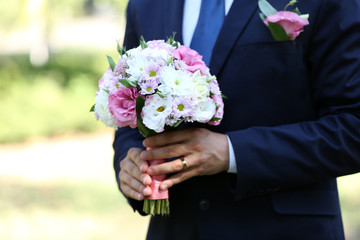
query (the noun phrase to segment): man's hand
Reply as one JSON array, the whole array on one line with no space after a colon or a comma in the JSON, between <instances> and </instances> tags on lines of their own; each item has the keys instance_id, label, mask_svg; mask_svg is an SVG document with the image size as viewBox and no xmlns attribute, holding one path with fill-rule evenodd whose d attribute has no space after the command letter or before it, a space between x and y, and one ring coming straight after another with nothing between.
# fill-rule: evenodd
<instances>
[{"instance_id":1,"label":"man's hand","mask_svg":"<svg viewBox=\"0 0 360 240\"><path fill-rule=\"evenodd\" d=\"M121 169L119 173L120 183L120 187L123 193L128 197L138 200L143 200L145 196L149 196L151 194L151 190L149 186L152 181L150 176L146 172L148 169L148 163L140 158L140 155L143 150L139 148L131 148L128 152L126 157L120 162L120 167Z\"/></svg>"},{"instance_id":2,"label":"man's hand","mask_svg":"<svg viewBox=\"0 0 360 240\"><path fill-rule=\"evenodd\" d=\"M144 140L143 145L153 149L141 152L141 161L144 161L158 159L164 159L176 157L180 157L179 159L169 162L149 167L144 171L151 175L167 174L176 172L178 173L163 181L160 187L162 190L166 190L174 185L196 176L203 175L210 175L219 173L228 170L229 166L229 155L227 135L213 132L206 129L198 128L196 129L188 129L171 131L148 138ZM184 169L181 157L185 158L188 168Z\"/></svg>"}]
</instances>

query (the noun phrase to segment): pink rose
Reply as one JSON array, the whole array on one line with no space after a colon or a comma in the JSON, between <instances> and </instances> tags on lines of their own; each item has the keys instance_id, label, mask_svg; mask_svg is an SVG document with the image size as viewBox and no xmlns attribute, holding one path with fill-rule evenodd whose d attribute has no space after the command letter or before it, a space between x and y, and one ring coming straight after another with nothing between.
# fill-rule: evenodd
<instances>
[{"instance_id":1,"label":"pink rose","mask_svg":"<svg viewBox=\"0 0 360 240\"><path fill-rule=\"evenodd\" d=\"M136 128L137 124L136 101L138 94L136 87L131 87L127 88L125 87L121 87L115 91L114 91L109 94L109 110L115 121L118 126L122 127L129 126L132 128Z\"/></svg>"},{"instance_id":2,"label":"pink rose","mask_svg":"<svg viewBox=\"0 0 360 240\"><path fill-rule=\"evenodd\" d=\"M287 11L280 11L275 14L267 17L264 22L268 25L268 22L276 23L283 27L288 36L289 40L295 40L295 39L303 30L304 26L308 25L309 21L306 19L301 17L297 14L293 12Z\"/></svg>"},{"instance_id":3,"label":"pink rose","mask_svg":"<svg viewBox=\"0 0 360 240\"><path fill-rule=\"evenodd\" d=\"M193 73L197 71L198 70L200 70L202 74L204 74L208 75L206 65L202 59L202 56L197 52L186 46L180 46L174 51L174 55L175 59L184 61L187 66L186 69L189 72Z\"/></svg>"}]
</instances>

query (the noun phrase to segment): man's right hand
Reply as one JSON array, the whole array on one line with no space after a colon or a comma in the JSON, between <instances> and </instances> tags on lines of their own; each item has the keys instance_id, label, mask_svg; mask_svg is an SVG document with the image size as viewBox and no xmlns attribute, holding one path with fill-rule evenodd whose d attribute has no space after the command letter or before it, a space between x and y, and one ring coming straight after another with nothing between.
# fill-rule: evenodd
<instances>
[{"instance_id":1,"label":"man's right hand","mask_svg":"<svg viewBox=\"0 0 360 240\"><path fill-rule=\"evenodd\" d=\"M143 150L139 148L131 148L128 152L126 157L120 161L120 167L121 169L119 173L120 183L120 187L122 191L127 197L132 198L138 200L143 200L147 196L151 195L151 190L149 186L152 181L150 176L146 173L149 166L147 162L140 159L140 155Z\"/></svg>"}]
</instances>

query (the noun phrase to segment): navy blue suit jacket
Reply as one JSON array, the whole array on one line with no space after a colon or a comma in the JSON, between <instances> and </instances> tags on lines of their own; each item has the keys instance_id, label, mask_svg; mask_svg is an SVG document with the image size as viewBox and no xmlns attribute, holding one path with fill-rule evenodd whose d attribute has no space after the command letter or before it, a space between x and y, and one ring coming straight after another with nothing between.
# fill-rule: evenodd
<instances>
[{"instance_id":1,"label":"navy blue suit jacket","mask_svg":"<svg viewBox=\"0 0 360 240\"><path fill-rule=\"evenodd\" d=\"M235 152L237 165L237 174L224 173L193 178L170 189L171 217L152 216L147 239L312 239L317 240L344 239L336 181L336 177L359 172L360 168L360 0L303 0L296 5L304 13L310 13L309 24L295 41L276 42L260 18L257 0L235 0L226 18L214 48L210 66L211 73L217 76L222 92L228 97L225 101L225 113L222 123L216 127L203 126L215 131L229 134ZM127 11L127 23L124 44L128 49L138 46L141 34L146 40L163 39L177 32L176 39L182 43L182 26L183 0L130 0ZM114 143L114 167L117 175L120 170L119 163L130 147L141 147L142 138L136 129L122 128L116 132ZM279 11L287 4L288 0L268 0ZM128 199L133 208L141 213L142 202Z\"/></svg>"}]
</instances>

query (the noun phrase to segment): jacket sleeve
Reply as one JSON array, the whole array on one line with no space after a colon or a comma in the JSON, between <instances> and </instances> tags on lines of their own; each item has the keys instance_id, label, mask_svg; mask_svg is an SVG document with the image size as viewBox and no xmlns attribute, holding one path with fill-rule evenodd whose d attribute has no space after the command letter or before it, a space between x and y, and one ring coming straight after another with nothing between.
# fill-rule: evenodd
<instances>
[{"instance_id":1,"label":"jacket sleeve","mask_svg":"<svg viewBox=\"0 0 360 240\"><path fill-rule=\"evenodd\" d=\"M312 100L318 118L314 121L300 122L286 125L267 127L253 127L228 133L235 150L237 169L235 193L238 200L252 192L277 191L314 183L340 176L360 172L360 0L346 0L342 1L332 0L323 0L315 22L309 24L315 24L311 35L306 59L309 68L310 86L312 90Z\"/></svg>"},{"instance_id":2,"label":"jacket sleeve","mask_svg":"<svg viewBox=\"0 0 360 240\"><path fill-rule=\"evenodd\" d=\"M129 127L125 127L123 128L119 128L115 133L113 145L114 152L113 166L115 171L115 175L119 190L121 191L120 186L119 174L120 170L120 161L126 156L129 149L133 147L144 148L142 144L143 138L137 129L132 129ZM137 32L137 27L135 22L134 17L136 13L133 6L134 1L130 0L128 4L126 15L126 27L125 32L124 41L123 45L128 49L129 49L139 46L139 38ZM138 201L133 199L127 198L128 202L132 207L134 211L137 210L140 214L145 215L145 214L142 210L143 205L143 201Z\"/></svg>"}]
</instances>

